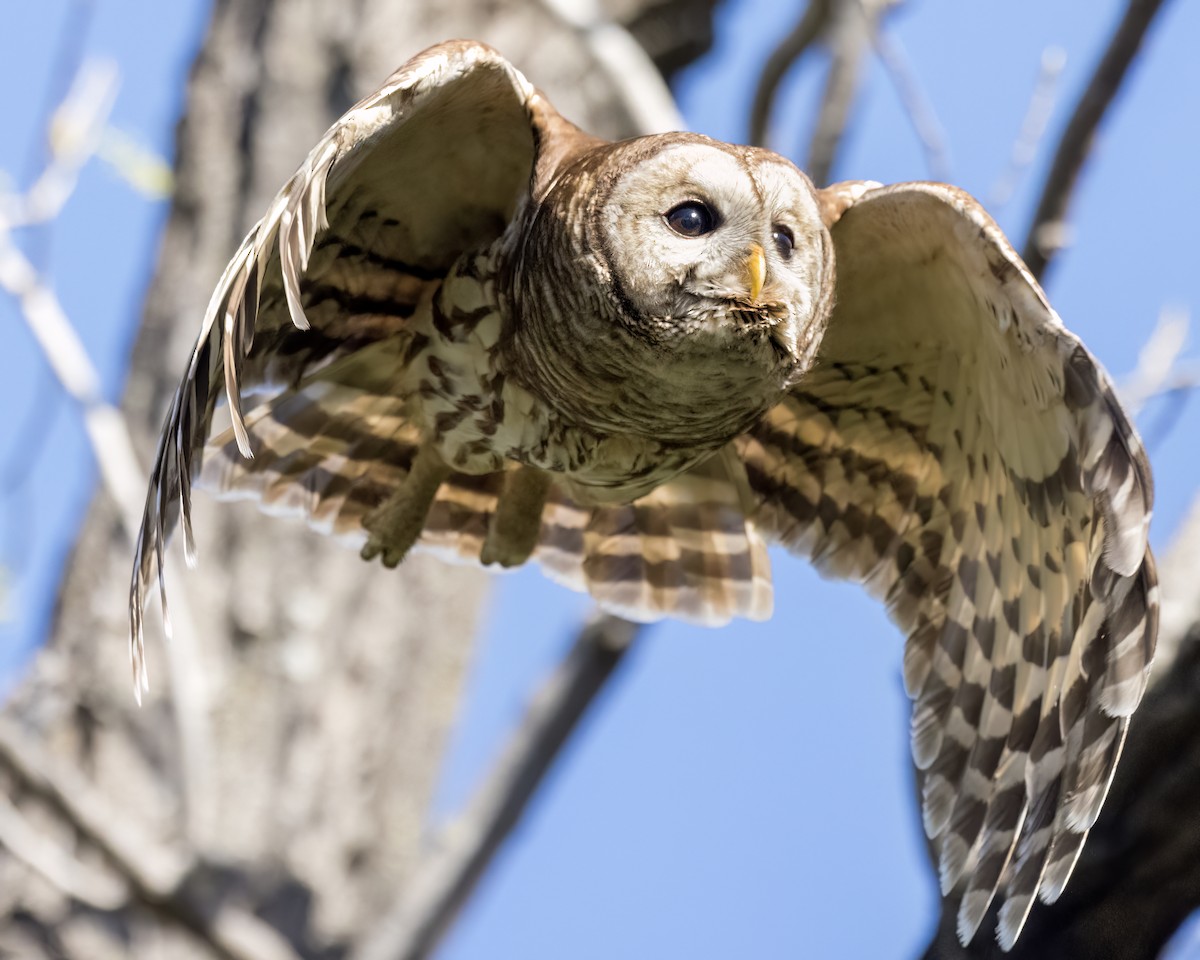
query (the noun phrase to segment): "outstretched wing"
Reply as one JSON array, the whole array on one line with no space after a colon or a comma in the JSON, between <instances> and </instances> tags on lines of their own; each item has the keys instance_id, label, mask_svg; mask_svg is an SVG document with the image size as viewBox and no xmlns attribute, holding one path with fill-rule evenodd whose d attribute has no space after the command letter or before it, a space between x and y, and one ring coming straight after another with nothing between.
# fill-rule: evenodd
<instances>
[{"instance_id":1,"label":"outstretched wing","mask_svg":"<svg viewBox=\"0 0 1200 960\"><path fill-rule=\"evenodd\" d=\"M815 369L737 445L760 503L753 517L761 527L830 575L856 579L882 598L907 636L903 678L914 705L911 748L921 775L925 827L939 854L942 890L959 896L958 930L964 944L973 936L998 891L1002 897L997 938L1007 950L1021 929L1035 894L1050 903L1060 894L1106 794L1132 712L1144 691L1157 628L1156 574L1146 541L1153 494L1146 455L1102 368L1049 307L1041 290L991 219L963 192L938 184L844 185L824 191L838 263L836 306Z\"/></svg>"},{"instance_id":2,"label":"outstretched wing","mask_svg":"<svg viewBox=\"0 0 1200 960\"><path fill-rule=\"evenodd\" d=\"M163 545L181 516L190 557L190 487L200 468L219 395L226 394L238 448L248 457L253 443L242 406L243 396L274 397L351 352L403 335L406 320L461 253L485 246L499 236L528 192L535 164L552 132L566 125L513 67L488 46L458 40L429 49L403 66L377 91L358 103L331 127L246 238L221 277L209 305L188 370L174 398L159 444L135 559L130 602L135 684L145 687L141 621L145 595L156 565L161 582Z\"/></svg>"}]
</instances>

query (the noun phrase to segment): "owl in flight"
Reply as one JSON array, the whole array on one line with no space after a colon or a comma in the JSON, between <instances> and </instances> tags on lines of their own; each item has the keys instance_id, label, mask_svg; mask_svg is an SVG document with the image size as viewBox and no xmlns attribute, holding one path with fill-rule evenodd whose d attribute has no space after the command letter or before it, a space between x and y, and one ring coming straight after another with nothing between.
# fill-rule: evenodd
<instances>
[{"instance_id":1,"label":"owl in flight","mask_svg":"<svg viewBox=\"0 0 1200 960\"><path fill-rule=\"evenodd\" d=\"M1146 455L1103 369L1062 323L1000 230L971 197L945 184L841 183L819 191L787 159L683 132L610 143L580 132L492 48L460 40L422 52L332 126L251 231L221 277L159 442L130 589L135 683L145 686L141 614L168 536L181 517L189 559L191 484L293 515L393 566L412 548L502 568L533 560L554 578L633 620L673 617L708 625L771 615L770 541L806 556L825 574L858 580L881 599L906 636L903 662L926 831L937 849L942 891L959 902L958 931L967 943L996 899L1000 945L1012 946L1035 898L1058 898L1101 807L1153 654L1157 623L1156 571L1146 543L1153 494ZM220 398L229 427L214 424Z\"/></svg>"}]
</instances>

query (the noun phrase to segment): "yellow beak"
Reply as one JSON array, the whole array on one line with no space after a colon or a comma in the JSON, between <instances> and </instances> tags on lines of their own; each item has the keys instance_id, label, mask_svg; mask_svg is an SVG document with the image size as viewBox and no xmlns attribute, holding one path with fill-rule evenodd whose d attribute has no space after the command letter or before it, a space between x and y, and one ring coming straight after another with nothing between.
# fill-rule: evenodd
<instances>
[{"instance_id":1,"label":"yellow beak","mask_svg":"<svg viewBox=\"0 0 1200 960\"><path fill-rule=\"evenodd\" d=\"M752 244L749 253L746 265L749 289L749 294L751 301L757 301L765 283L766 275L766 263L764 249L758 244Z\"/></svg>"}]
</instances>

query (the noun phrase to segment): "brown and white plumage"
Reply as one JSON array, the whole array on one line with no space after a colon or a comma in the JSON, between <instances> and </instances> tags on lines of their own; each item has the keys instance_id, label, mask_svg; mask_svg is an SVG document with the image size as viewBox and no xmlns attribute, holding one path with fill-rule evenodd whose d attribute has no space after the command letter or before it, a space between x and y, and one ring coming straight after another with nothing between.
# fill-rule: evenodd
<instances>
[{"instance_id":1,"label":"brown and white plumage","mask_svg":"<svg viewBox=\"0 0 1200 960\"><path fill-rule=\"evenodd\" d=\"M226 497L249 497L396 562L412 544L454 559L514 565L531 557L556 579L637 620L671 616L709 624L771 614L768 539L808 556L826 574L863 581L905 632L904 678L914 704L913 755L921 774L925 826L939 853L943 891L960 899L959 932L965 943L998 895L1000 944L1014 942L1035 895L1057 898L1098 813L1153 654L1157 615L1155 575L1146 540L1153 493L1145 454L1102 369L1061 322L996 226L967 194L939 184L843 184L821 191L778 156L681 133L609 145L573 128L500 56L479 44L458 41L425 51L334 125L243 244L219 284L160 442L131 588L135 681L145 684L141 612L167 537L181 515L189 544L192 480ZM220 393L228 395L229 429L213 427Z\"/></svg>"},{"instance_id":2,"label":"brown and white plumage","mask_svg":"<svg viewBox=\"0 0 1200 960\"><path fill-rule=\"evenodd\" d=\"M810 557L824 573L864 581L908 635L904 661L905 687L914 699L913 752L922 776L925 827L939 849L942 891L960 893L959 933L970 939L999 887L1001 945L1012 946L1036 892L1049 902L1059 895L1107 790L1130 716L1144 690L1157 624L1155 572L1146 541L1152 493L1146 456L1102 369L1062 324L996 226L969 196L943 185L913 184L885 188L833 187L859 196L833 228L838 267L837 305L815 366L780 405L736 443L762 504L753 518L764 531Z\"/></svg>"}]
</instances>

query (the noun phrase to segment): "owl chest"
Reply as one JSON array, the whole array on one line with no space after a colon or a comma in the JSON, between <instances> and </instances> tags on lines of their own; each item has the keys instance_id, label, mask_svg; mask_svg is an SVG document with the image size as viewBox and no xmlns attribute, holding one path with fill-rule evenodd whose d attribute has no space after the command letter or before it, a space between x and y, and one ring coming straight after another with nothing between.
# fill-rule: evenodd
<instances>
[{"instance_id":1,"label":"owl chest","mask_svg":"<svg viewBox=\"0 0 1200 960\"><path fill-rule=\"evenodd\" d=\"M507 370L500 347L503 319L492 282L481 265L470 270L455 270L412 318L413 341L403 387L414 415L447 464L466 474L483 474L502 470L511 460L561 474L580 500L599 502L627 500L640 496L686 467L696 457L666 449L655 441L619 434L600 433L581 427L540 399Z\"/></svg>"}]
</instances>

